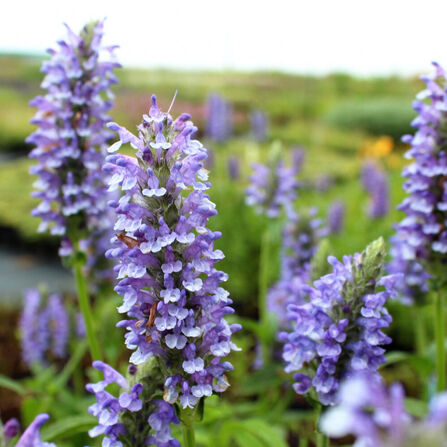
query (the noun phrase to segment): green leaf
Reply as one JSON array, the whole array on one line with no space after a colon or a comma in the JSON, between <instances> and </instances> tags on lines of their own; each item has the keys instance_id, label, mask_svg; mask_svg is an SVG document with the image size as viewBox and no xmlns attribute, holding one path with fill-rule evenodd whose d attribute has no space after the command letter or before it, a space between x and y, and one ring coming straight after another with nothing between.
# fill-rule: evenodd
<instances>
[{"instance_id":1,"label":"green leaf","mask_svg":"<svg viewBox=\"0 0 447 447\"><path fill-rule=\"evenodd\" d=\"M42 437L45 441L50 442L56 441L67 438L75 434L86 432L96 425L96 419L91 416L85 415L79 415L77 416L71 416L50 424L42 429Z\"/></svg>"},{"instance_id":2,"label":"green leaf","mask_svg":"<svg viewBox=\"0 0 447 447\"><path fill-rule=\"evenodd\" d=\"M409 413L413 416L419 418L424 418L428 412L428 405L426 402L413 398L405 398L405 408L408 413Z\"/></svg>"},{"instance_id":3,"label":"green leaf","mask_svg":"<svg viewBox=\"0 0 447 447\"><path fill-rule=\"evenodd\" d=\"M434 365L432 361L424 356L419 355L412 353L398 351L394 351L386 354L386 363L382 367L382 368L396 363L405 362L409 364L412 368L422 376L427 376L431 374L434 369Z\"/></svg>"},{"instance_id":4,"label":"green leaf","mask_svg":"<svg viewBox=\"0 0 447 447\"><path fill-rule=\"evenodd\" d=\"M260 419L248 419L243 422L244 428L257 437L265 443L264 445L268 446L283 447L289 447L285 439L285 433L280 428L273 426L265 421Z\"/></svg>"},{"instance_id":5,"label":"green leaf","mask_svg":"<svg viewBox=\"0 0 447 447\"><path fill-rule=\"evenodd\" d=\"M13 391L22 396L26 394L27 392L26 388L21 384L18 382L3 375L0 375L0 387L2 387L10 390Z\"/></svg>"},{"instance_id":6,"label":"green leaf","mask_svg":"<svg viewBox=\"0 0 447 447\"><path fill-rule=\"evenodd\" d=\"M67 382L76 369L78 365L84 356L87 350L88 345L86 340L84 339L77 345L75 350L67 363L62 371L54 382L53 386L51 389L55 392L59 391Z\"/></svg>"}]
</instances>

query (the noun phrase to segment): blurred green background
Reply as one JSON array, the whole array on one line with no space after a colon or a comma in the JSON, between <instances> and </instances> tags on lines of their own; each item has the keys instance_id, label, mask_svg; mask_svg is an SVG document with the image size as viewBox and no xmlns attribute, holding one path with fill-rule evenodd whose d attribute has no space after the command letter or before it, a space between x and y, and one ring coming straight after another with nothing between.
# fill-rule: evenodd
<instances>
[{"instance_id":1,"label":"blurred green background","mask_svg":"<svg viewBox=\"0 0 447 447\"><path fill-rule=\"evenodd\" d=\"M272 141L280 141L286 158L291 147L300 146L305 149L305 161L301 179L304 183L329 181L330 185L323 193L310 188L301 190L299 203L305 206L316 205L323 217L330 202L338 198L345 201L348 206L346 232L332 238L333 250L338 255L361 249L369 241L381 234L385 237L390 236L392 222L398 218L394 210L386 218L371 222L366 215L367 197L359 182L359 169L366 154L374 155L391 175L393 209L402 197L400 176L403 146L399 143L401 135L411 131L410 122L414 115L411 107L412 99L420 87L418 78L404 79L395 77L360 79L343 74L335 74L319 78L266 72L258 73L211 72L206 73L119 69L120 84L115 87L116 106L112 113L113 119L133 130L140 121L141 115L148 110L150 94L156 93L162 106L168 108L176 89L179 93L173 109L173 114L189 111L199 129L199 137L212 152L211 179L214 185L211 194L220 213L211 224L224 234L220 243L227 253L221 267L231 275L228 286L237 303L249 303L256 293L256 284L252 279L256 276L260 234L265 223L244 205L244 190L252 161L266 160ZM34 261L28 254L35 256L44 253L44 258L37 261L41 268L55 260L57 241L45 235L36 234L38 220L29 215L36 201L29 197L34 179L27 173L32 162L26 158L30 148L23 142L33 129L29 121L35 111L27 104L38 92L42 76L39 70L41 59L4 55L0 58L0 210L1 244L6 248L23 249L23 254L16 263L29 272ZM202 131L205 127L206 99L210 91L221 94L234 105L235 137L223 145L204 139ZM249 114L254 108L267 112L270 122L270 138L261 144L251 141L249 134ZM228 176L227 161L233 154L241 160L241 179L234 181ZM24 284L12 284L0 293L11 298ZM0 272L2 281L11 274L5 266ZM56 281L55 287L65 287ZM28 281L37 279L32 274Z\"/></svg>"}]
</instances>

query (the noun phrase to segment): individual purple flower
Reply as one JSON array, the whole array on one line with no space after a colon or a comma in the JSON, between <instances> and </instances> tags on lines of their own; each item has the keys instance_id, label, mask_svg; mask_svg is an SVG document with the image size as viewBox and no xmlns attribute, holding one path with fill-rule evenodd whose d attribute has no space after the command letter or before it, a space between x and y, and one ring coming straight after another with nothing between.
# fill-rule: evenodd
<instances>
[{"instance_id":1,"label":"individual purple flower","mask_svg":"<svg viewBox=\"0 0 447 447\"><path fill-rule=\"evenodd\" d=\"M298 372L294 377L294 388L297 393L303 394L312 391L323 405L332 405L341 379L354 372L361 371L375 372L381 364L385 362L384 349L380 347L392 340L381 331L389 326L391 319L385 306L387 299L395 294L396 276L382 276L386 253L383 239L379 239L367 247L363 253L344 257L342 262L331 256L327 259L333 268L333 272L315 281L313 287L307 286L308 301L302 304L291 304L288 308L288 317L294 325L290 333L284 332L280 334L280 338L284 343L283 358L286 363L286 372Z\"/></svg>"},{"instance_id":2,"label":"individual purple flower","mask_svg":"<svg viewBox=\"0 0 447 447\"><path fill-rule=\"evenodd\" d=\"M447 429L447 393L445 392L434 397L430 404L430 411L426 418L417 420L412 417L406 412L404 402L405 395L403 388L399 383L394 383L388 389L378 375L364 374L356 374L346 380L341 386L337 396L337 406L331 408L324 413L320 422L320 430L330 437L337 438L351 435L355 437L354 447L403 447L417 445L443 446Z\"/></svg>"},{"instance_id":3,"label":"individual purple flower","mask_svg":"<svg viewBox=\"0 0 447 447\"><path fill-rule=\"evenodd\" d=\"M405 155L406 159L413 159L413 162L404 168L403 175L406 179L404 189L408 195L397 208L406 214L402 221L395 226L396 234L392 240L393 247L392 252L393 260L389 266L390 270L404 273L405 279L402 283L402 295L406 301L414 302L423 301L428 290L427 280L432 274L441 279L445 267L447 248L447 232L445 228L447 205L446 177L447 173L447 156L445 150L446 137L444 131L444 124L446 117L447 94L445 90L446 86L446 74L443 68L434 62L435 71L432 75L421 77L427 86L417 97L412 106L418 115L411 124L416 130L415 134L403 136L402 140L411 146Z\"/></svg>"},{"instance_id":4,"label":"individual purple flower","mask_svg":"<svg viewBox=\"0 0 447 447\"><path fill-rule=\"evenodd\" d=\"M37 416L25 431L15 445L15 447L56 447L55 443L48 443L41 440L40 434L40 430L43 425L48 421L49 415L44 413Z\"/></svg>"},{"instance_id":5,"label":"individual purple flower","mask_svg":"<svg viewBox=\"0 0 447 447\"><path fill-rule=\"evenodd\" d=\"M207 118L206 135L210 138L218 142L224 142L232 136L233 132L233 108L223 97L213 92L208 98L207 103Z\"/></svg>"},{"instance_id":6,"label":"individual purple flower","mask_svg":"<svg viewBox=\"0 0 447 447\"><path fill-rule=\"evenodd\" d=\"M42 311L42 298L40 292L35 289L30 289L25 291L24 296L23 310L20 319L20 329L21 341L22 357L26 364L30 366L36 363L45 363L46 357L46 352L49 346L51 336L49 322L49 314L44 308Z\"/></svg>"},{"instance_id":7,"label":"individual purple flower","mask_svg":"<svg viewBox=\"0 0 447 447\"><path fill-rule=\"evenodd\" d=\"M251 133L255 141L262 142L266 140L268 135L268 130L269 124L267 114L259 110L255 110L250 113L250 125Z\"/></svg>"},{"instance_id":8,"label":"individual purple flower","mask_svg":"<svg viewBox=\"0 0 447 447\"><path fill-rule=\"evenodd\" d=\"M238 157L236 156L230 156L228 160L228 171L229 175L232 180L238 180L240 176L240 162Z\"/></svg>"},{"instance_id":9,"label":"individual purple flower","mask_svg":"<svg viewBox=\"0 0 447 447\"><path fill-rule=\"evenodd\" d=\"M138 137L113 122L109 127L117 132L121 140L108 149L115 153L122 144L130 143L136 151L136 157L113 153L108 157L105 169L110 175L110 190L121 189L123 194L120 200L111 203L117 215L113 247L106 254L119 260L116 271L119 282L115 289L124 299L119 311L128 315L119 325L127 328L126 345L134 351L131 357L131 363L142 364L155 357L165 365L165 401L172 404L176 402L183 408L194 407L201 398L226 389L229 385L224 374L232 369L232 365L222 359L237 347L231 341L231 336L241 326L225 322L224 316L233 312L228 292L219 285L228 277L213 266L224 257L222 251L214 249L214 241L220 238L221 233L207 229L207 220L218 212L206 193L211 185L207 180L207 171L202 167L208 151L191 136L197 131L188 114L182 114L175 120L167 113L160 112L154 95L148 116L144 114Z\"/></svg>"},{"instance_id":10,"label":"individual purple flower","mask_svg":"<svg viewBox=\"0 0 447 447\"><path fill-rule=\"evenodd\" d=\"M113 105L113 96L109 88L117 81L112 70L119 65L113 59L113 47L102 46L103 22L98 21L84 27L78 36L67 27L67 38L58 42L58 48L47 50L52 57L41 66L45 76L41 85L46 91L45 96L38 96L30 103L39 110L30 122L39 128L27 138L27 142L35 146L29 156L39 162L29 171L38 177L32 196L42 200L31 214L42 219L38 232L47 231L62 238L60 253L62 257L70 256L76 249L88 253L90 269L104 258L104 247L100 242L110 229L110 224L104 175L102 169L107 143L112 134L104 126L110 119L107 113Z\"/></svg>"},{"instance_id":11,"label":"individual purple flower","mask_svg":"<svg viewBox=\"0 0 447 447\"><path fill-rule=\"evenodd\" d=\"M94 384L88 384L85 388L96 396L96 402L89 407L89 412L98 419L98 425L88 432L91 437L103 436L102 445L114 446L133 445L131 446L155 445L159 447L178 447L181 445L171 436L170 423L179 424L178 420L172 405L162 400L153 400L157 385L163 382L152 377L144 377L141 382L130 383L130 380L135 381L136 370L127 381L122 375L107 364L101 361L94 361L93 367L104 374L104 380ZM120 395L116 397L105 389L112 384L117 384L120 388Z\"/></svg>"},{"instance_id":12,"label":"individual purple flower","mask_svg":"<svg viewBox=\"0 0 447 447\"><path fill-rule=\"evenodd\" d=\"M15 437L19 434L20 430L20 426L19 422L16 418L12 418L7 421L3 427L3 434L7 441ZM0 438L1 440L1 435Z\"/></svg>"},{"instance_id":13,"label":"individual purple flower","mask_svg":"<svg viewBox=\"0 0 447 447\"><path fill-rule=\"evenodd\" d=\"M327 219L327 223L328 229L330 234L337 234L341 232L343 228L345 219L346 209L344 202L340 201L334 201L330 206L328 212Z\"/></svg>"},{"instance_id":14,"label":"individual purple flower","mask_svg":"<svg viewBox=\"0 0 447 447\"><path fill-rule=\"evenodd\" d=\"M306 298L306 284L310 282L311 278L311 262L318 248L321 238L327 234L327 230L322 227L322 221L316 216L317 210L313 208L306 212L304 212L293 220L290 220L285 224L282 235L281 264L280 279L269 291L267 297L267 307L268 311L276 316L280 327L284 329L288 326L287 307L290 304L301 304L305 302Z\"/></svg>"},{"instance_id":15,"label":"individual purple flower","mask_svg":"<svg viewBox=\"0 0 447 447\"><path fill-rule=\"evenodd\" d=\"M51 333L50 348L53 355L57 358L62 358L66 356L66 349L70 333L69 315L65 306L64 305L60 296L56 294L51 294L48 299L47 309Z\"/></svg>"},{"instance_id":16,"label":"individual purple flower","mask_svg":"<svg viewBox=\"0 0 447 447\"><path fill-rule=\"evenodd\" d=\"M388 178L385 171L382 169L375 163L371 161L366 161L363 165L361 175L364 188L368 191L370 198L368 211L370 218L379 218L385 216L389 211L390 204L389 183Z\"/></svg>"},{"instance_id":17,"label":"individual purple flower","mask_svg":"<svg viewBox=\"0 0 447 447\"><path fill-rule=\"evenodd\" d=\"M295 169L286 167L282 159L275 154L271 158L268 165L257 163L252 164L253 172L249 177L250 183L246 190L246 204L254 207L259 214L264 214L271 218L275 218L279 217L283 209L288 217L292 219L296 217L293 207L293 203L297 196L296 192L298 184L295 178Z\"/></svg>"}]
</instances>

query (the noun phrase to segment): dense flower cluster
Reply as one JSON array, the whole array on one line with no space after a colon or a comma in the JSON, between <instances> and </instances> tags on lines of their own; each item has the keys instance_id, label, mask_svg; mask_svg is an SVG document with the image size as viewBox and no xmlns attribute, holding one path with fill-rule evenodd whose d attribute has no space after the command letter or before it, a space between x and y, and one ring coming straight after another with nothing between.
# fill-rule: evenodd
<instances>
[{"instance_id":1,"label":"dense flower cluster","mask_svg":"<svg viewBox=\"0 0 447 447\"><path fill-rule=\"evenodd\" d=\"M330 234L337 234L341 232L343 228L345 219L346 207L343 201L334 201L331 205L328 211L327 222L328 230Z\"/></svg>"},{"instance_id":2,"label":"dense flower cluster","mask_svg":"<svg viewBox=\"0 0 447 447\"><path fill-rule=\"evenodd\" d=\"M445 440L447 436L447 392L435 396L430 403L430 412L424 420L415 420L406 412L404 402L404 390L400 384L394 383L388 390L379 377L366 374L358 374L348 379L341 385L337 398L337 406L328 410L322 417L320 425L321 430L329 436L336 438L351 435L355 436L356 440L354 447L394 447L427 446L440 447L445 446Z\"/></svg>"},{"instance_id":3,"label":"dense flower cluster","mask_svg":"<svg viewBox=\"0 0 447 447\"><path fill-rule=\"evenodd\" d=\"M267 297L267 310L276 316L281 327L285 328L287 325L287 306L290 304L303 304L306 299L305 286L311 279L311 262L321 239L326 233L326 229L322 227L322 221L316 215L317 209L312 209L307 213L303 213L294 220L289 220L284 227L282 237L281 266L280 279L269 291Z\"/></svg>"},{"instance_id":4,"label":"dense flower cluster","mask_svg":"<svg viewBox=\"0 0 447 447\"><path fill-rule=\"evenodd\" d=\"M408 301L420 301L427 291L428 273L432 274L439 268L443 273L446 259L447 247L446 213L447 209L447 190L446 186L447 164L445 127L447 98L446 87L446 73L436 62L434 75L422 77L427 86L417 97L413 107L418 114L412 123L416 130L415 134L403 136L403 141L412 147L406 152L406 158L413 159L412 163L404 168L403 176L407 178L403 188L408 195L398 208L407 215L396 227L396 235L392 238L393 247L392 251L393 261L390 265L390 271L404 272L405 278L402 284L403 297Z\"/></svg>"},{"instance_id":5,"label":"dense flower cluster","mask_svg":"<svg viewBox=\"0 0 447 447\"><path fill-rule=\"evenodd\" d=\"M267 115L263 112L259 110L255 110L250 113L250 125L251 133L254 139L259 142L265 141L267 139L268 131L269 124Z\"/></svg>"},{"instance_id":6,"label":"dense flower cluster","mask_svg":"<svg viewBox=\"0 0 447 447\"><path fill-rule=\"evenodd\" d=\"M233 109L230 103L228 103L221 95L214 93L208 97L207 106L207 116L206 135L210 138L218 142L224 142L232 136L233 132Z\"/></svg>"},{"instance_id":7,"label":"dense flower cluster","mask_svg":"<svg viewBox=\"0 0 447 447\"><path fill-rule=\"evenodd\" d=\"M384 239L380 239L369 245L363 253L344 257L342 262L331 256L327 259L333 267L333 272L315 281L313 287L307 286L308 301L303 304L293 304L288 307L288 317L294 325L291 333L280 333L280 339L285 343L283 357L286 363L286 372L299 372L294 375L296 393L305 394L313 387L321 403L325 405L333 404L340 379L354 371L375 371L385 361L384 349L379 346L389 343L390 339L381 331L391 323L391 318L384 306L388 298L395 295L395 276L382 276L385 257Z\"/></svg>"},{"instance_id":8,"label":"dense flower cluster","mask_svg":"<svg viewBox=\"0 0 447 447\"><path fill-rule=\"evenodd\" d=\"M24 296L24 303L20 321L21 342L22 356L26 364L30 366L35 363L46 364L50 357L55 358L64 358L67 353L66 351L71 329L70 327L69 314L64 304L60 295L52 294L47 298L40 293L37 289L30 289L25 291Z\"/></svg>"},{"instance_id":9,"label":"dense flower cluster","mask_svg":"<svg viewBox=\"0 0 447 447\"><path fill-rule=\"evenodd\" d=\"M40 435L40 428L49 420L49 415L44 413L37 416L25 431L15 444L15 447L56 447L55 444L42 441ZM20 425L16 419L9 419L3 427L0 421L0 446L9 447L14 438L20 433Z\"/></svg>"},{"instance_id":10,"label":"dense flower cluster","mask_svg":"<svg viewBox=\"0 0 447 447\"><path fill-rule=\"evenodd\" d=\"M224 373L232 369L232 364L222 361L235 346L231 341L232 334L240 329L240 325L229 325L223 317L233 312L228 294L219 284L228 279L225 273L215 269L214 264L224 257L222 251L214 249L214 243L222 234L207 229L207 220L218 212L206 193L210 185L203 165L208 153L200 142L191 138L197 129L192 123L188 114L182 114L174 121L169 114L160 111L153 96L149 116L144 114L138 137L114 123L109 126L119 134L120 140L110 148L110 152L116 152L122 144L129 143L136 151L136 158L115 153L107 158L106 171L111 174L110 190L120 188L124 194L120 200L111 203L117 215L113 245L106 255L120 260L116 269L119 281L115 290L125 298L119 311L129 316L119 325L127 328L126 345L134 351L131 357L131 363L143 364L154 356L165 366L165 400L170 403L179 401L181 408L194 407L201 398L226 389L229 385Z\"/></svg>"},{"instance_id":11,"label":"dense flower cluster","mask_svg":"<svg viewBox=\"0 0 447 447\"><path fill-rule=\"evenodd\" d=\"M42 219L39 231L48 231L54 235L62 236L60 256L69 256L75 249L87 252L89 259L88 267L93 268L104 259L105 244L109 238L110 222L104 174L102 170L107 142L112 134L104 126L110 119L107 113L113 105L113 96L109 88L117 81L112 70L119 65L113 61L113 47L102 47L103 22L96 22L86 26L78 36L69 29L67 39L59 41L57 50L48 50L52 58L43 64L44 79L41 85L48 92L43 96L38 96L30 103L39 110L31 122L39 127L26 141L36 146L30 153L30 157L37 160L38 164L32 167L30 172L39 177L34 185L36 189L32 196L40 198L41 202L31 213Z\"/></svg>"},{"instance_id":12,"label":"dense flower cluster","mask_svg":"<svg viewBox=\"0 0 447 447\"><path fill-rule=\"evenodd\" d=\"M371 161L366 161L363 165L361 174L363 186L369 192L370 198L368 212L371 218L377 218L385 216L389 211L390 204L389 189L389 184L386 172L375 163Z\"/></svg>"},{"instance_id":13,"label":"dense flower cluster","mask_svg":"<svg viewBox=\"0 0 447 447\"><path fill-rule=\"evenodd\" d=\"M154 385L158 382L152 377L145 377L141 382L135 381L136 367L128 380L110 366L100 360L93 363L94 368L102 372L105 379L95 384L87 384L87 390L96 395L96 403L89 407L89 412L98 418L98 425L89 431L91 437L103 435L103 446L123 447L120 437L126 438L126 445L131 445L135 447L154 445L161 447L180 447L180 443L171 436L170 423L179 423L173 406L163 400L153 400L154 392ZM110 384L117 384L121 390L118 398L109 393L106 389ZM131 384L131 380L136 383Z\"/></svg>"},{"instance_id":14,"label":"dense flower cluster","mask_svg":"<svg viewBox=\"0 0 447 447\"><path fill-rule=\"evenodd\" d=\"M276 159L271 160L268 166L260 163L254 163L252 166L254 172L249 176L250 184L246 190L246 204L254 207L259 214L264 214L271 218L279 217L283 208L289 218L294 219L296 215L293 207L293 203L297 196L296 192L298 185L295 177L296 173L295 168L289 168L285 166L283 160L278 157L271 157Z\"/></svg>"}]
</instances>

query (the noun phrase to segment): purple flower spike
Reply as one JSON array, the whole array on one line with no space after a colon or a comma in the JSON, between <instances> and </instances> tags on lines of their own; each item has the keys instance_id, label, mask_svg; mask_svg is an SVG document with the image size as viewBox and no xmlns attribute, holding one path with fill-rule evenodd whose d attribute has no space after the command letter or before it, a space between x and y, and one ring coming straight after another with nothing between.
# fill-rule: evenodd
<instances>
[{"instance_id":1,"label":"purple flower spike","mask_svg":"<svg viewBox=\"0 0 447 447\"><path fill-rule=\"evenodd\" d=\"M345 219L346 209L344 202L340 201L334 201L331 205L328 211L327 219L327 223L328 229L330 234L337 234L341 232L343 228Z\"/></svg>"},{"instance_id":2,"label":"purple flower spike","mask_svg":"<svg viewBox=\"0 0 447 447\"><path fill-rule=\"evenodd\" d=\"M256 110L250 113L250 123L251 133L255 141L261 142L267 140L268 130L269 124L267 115L263 112L259 110Z\"/></svg>"},{"instance_id":3,"label":"purple flower spike","mask_svg":"<svg viewBox=\"0 0 447 447\"><path fill-rule=\"evenodd\" d=\"M61 296L54 294L47 297L36 289L25 290L24 297L24 302L20 320L20 325L22 356L25 363L30 367L35 363L43 365L47 364L50 359L59 358L65 358L67 354L67 346L70 335L70 324L68 312L62 300Z\"/></svg>"},{"instance_id":4,"label":"purple flower spike","mask_svg":"<svg viewBox=\"0 0 447 447\"><path fill-rule=\"evenodd\" d=\"M238 180L240 176L240 163L239 158L235 156L231 156L228 160L228 169L229 175L232 180Z\"/></svg>"},{"instance_id":5,"label":"purple flower spike","mask_svg":"<svg viewBox=\"0 0 447 447\"><path fill-rule=\"evenodd\" d=\"M59 295L54 294L48 297L48 303L47 307L49 316L49 321L51 329L51 351L56 358L62 358L66 356L66 349L68 342L70 331L69 318L68 313Z\"/></svg>"},{"instance_id":6,"label":"purple flower spike","mask_svg":"<svg viewBox=\"0 0 447 447\"><path fill-rule=\"evenodd\" d=\"M295 178L296 173L294 168L288 168L284 166L284 162L274 152L268 166L256 162L252 166L254 172L249 178L251 184L246 190L246 204L250 206L254 206L257 212L271 218L278 218L283 208L288 218L296 219L296 214L293 208L293 203L297 196L296 191L298 187L298 183Z\"/></svg>"},{"instance_id":7,"label":"purple flower spike","mask_svg":"<svg viewBox=\"0 0 447 447\"><path fill-rule=\"evenodd\" d=\"M307 285L311 279L311 262L317 250L322 237L327 234L327 230L321 226L323 222L316 216L317 210L312 207L308 212L296 217L296 219L288 221L284 227L282 237L281 266L280 279L269 291L267 297L267 305L268 311L276 316L279 326L283 329L288 328L289 324L287 312L287 306L290 304L303 304L306 300L308 290Z\"/></svg>"},{"instance_id":8,"label":"purple flower spike","mask_svg":"<svg viewBox=\"0 0 447 447\"><path fill-rule=\"evenodd\" d=\"M39 110L31 122L39 127L26 141L36 146L29 155L39 163L31 168L31 173L37 176L33 196L40 199L41 203L31 213L42 219L39 230L63 237L59 253L63 257L70 256L74 250L80 250L87 254L89 269L103 270L105 243L110 237L110 216L104 176L102 168L106 146L112 135L104 126L110 119L107 113L113 105L113 95L109 88L117 82L112 70L119 65L113 59L113 48L102 46L103 21L87 25L78 36L68 28L68 38L60 41L56 50L48 50L52 58L41 66L45 76L41 86L46 90L46 95L36 97L30 104Z\"/></svg>"},{"instance_id":9,"label":"purple flower spike","mask_svg":"<svg viewBox=\"0 0 447 447\"><path fill-rule=\"evenodd\" d=\"M382 277L382 273L386 254L383 239L379 239L368 246L364 252L350 256L345 256L342 263L330 256L327 261L333 266L333 272L322 277L305 290L309 297L307 302L288 305L288 318L294 325L291 333L284 332L280 334L280 338L284 343L283 358L286 363L286 372L301 372L294 376L297 381L295 392L306 393L309 389L316 394L323 405L333 405L340 379L357 371L365 371L374 373L385 360L384 351L380 346L392 341L381 331L389 326L391 318L384 306L388 298L394 295L395 277Z\"/></svg>"},{"instance_id":10,"label":"purple flower spike","mask_svg":"<svg viewBox=\"0 0 447 447\"><path fill-rule=\"evenodd\" d=\"M447 171L446 138L443 126L447 116L446 108L447 98L446 88L447 80L445 72L438 64L434 63L435 71L432 75L421 78L426 83L426 89L419 93L412 106L418 115L411 124L416 130L414 135L406 135L401 140L411 146L404 156L414 161L403 169L403 175L406 179L404 189L408 195L397 208L406 214L402 221L395 226L396 232L391 241L393 245L392 251L393 259L389 266L389 271L404 273L404 279L401 284L401 294L404 301L412 303L423 302L428 290L427 280L432 275L442 279L445 267L447 248L447 232L445 228L447 205L447 196L446 179Z\"/></svg>"},{"instance_id":11,"label":"purple flower spike","mask_svg":"<svg viewBox=\"0 0 447 447\"><path fill-rule=\"evenodd\" d=\"M207 120L206 135L210 138L218 142L224 142L232 136L233 132L233 108L223 97L215 93L208 96L207 107Z\"/></svg>"},{"instance_id":12,"label":"purple flower spike","mask_svg":"<svg viewBox=\"0 0 447 447\"><path fill-rule=\"evenodd\" d=\"M25 291L24 296L24 303L20 321L21 344L22 352L22 358L29 367L35 363L43 364L46 360L46 352L49 346L51 334L49 328L49 315L44 309L42 312L42 299L39 291L35 289L30 289Z\"/></svg>"},{"instance_id":13,"label":"purple flower spike","mask_svg":"<svg viewBox=\"0 0 447 447\"><path fill-rule=\"evenodd\" d=\"M149 113L143 116L143 122L138 128L138 137L114 123L109 126L119 134L121 144L129 141L136 152L136 157L114 153L109 156L104 169L110 176L110 190L122 190L123 195L120 200L111 203L117 215L115 227L116 235L107 256L119 259L116 271L119 282L115 289L124 299L119 311L128 315L119 325L127 328L126 344L133 352L130 362L139 365L156 358L165 365L165 400L171 404L178 402L183 408L195 406L201 397L225 390L227 382L224 374L232 369L232 364L222 360L233 350L238 349L231 341L232 334L240 329L240 325L229 325L223 317L234 312L227 291L220 286L228 276L215 268L215 264L225 256L222 251L215 249L214 244L222 234L207 228L208 220L218 212L206 193L211 185L203 165L208 151L192 136L197 130L186 113L175 120L167 113L160 111L154 95ZM119 145L115 143L111 149L113 153Z\"/></svg>"},{"instance_id":14,"label":"purple flower spike","mask_svg":"<svg viewBox=\"0 0 447 447\"><path fill-rule=\"evenodd\" d=\"M388 389L379 376L366 373L361 374L357 373L343 382L337 394L336 402L337 406L331 408L323 414L320 424L320 430L327 435L334 438L338 438L350 435L354 436L356 440L353 446L370 447L380 447L431 446L442 446L445 442L445 435L447 428L447 393L441 393L432 399L428 416L424 419L415 420L405 411L403 387L398 383L392 384Z\"/></svg>"},{"instance_id":15,"label":"purple flower spike","mask_svg":"<svg viewBox=\"0 0 447 447\"><path fill-rule=\"evenodd\" d=\"M371 160L364 163L362 170L362 179L363 185L370 195L369 212L370 217L375 218L379 218L385 216L389 211L389 184L386 172L373 162Z\"/></svg>"}]
</instances>

